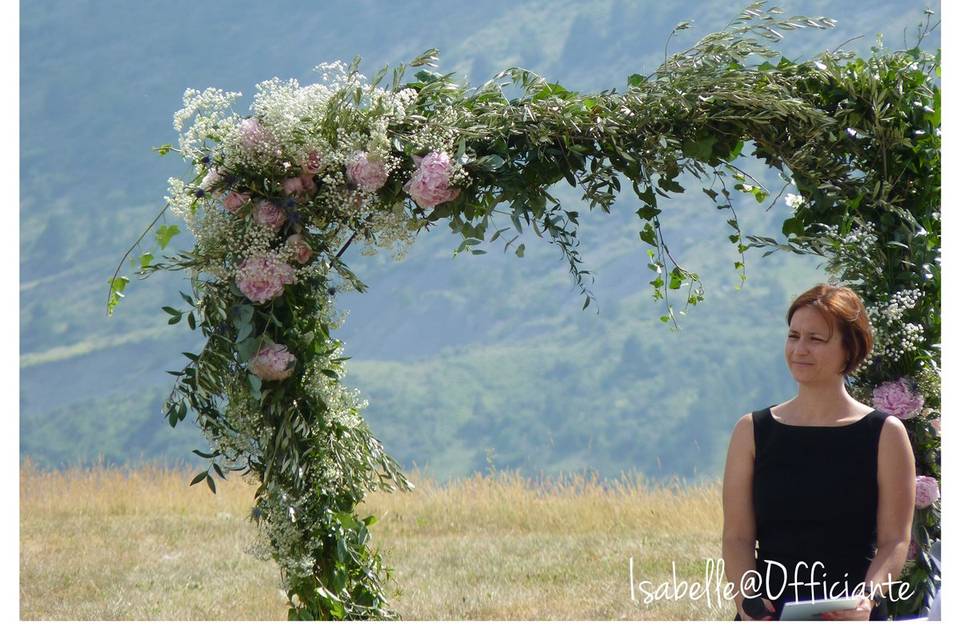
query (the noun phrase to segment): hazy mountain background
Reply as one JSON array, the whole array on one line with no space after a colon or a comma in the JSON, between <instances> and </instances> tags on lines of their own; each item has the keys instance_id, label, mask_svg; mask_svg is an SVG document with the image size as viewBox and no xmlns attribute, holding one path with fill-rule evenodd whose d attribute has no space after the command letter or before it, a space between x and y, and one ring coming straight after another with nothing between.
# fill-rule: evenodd
<instances>
[{"instance_id":1,"label":"hazy mountain background","mask_svg":"<svg viewBox=\"0 0 960 640\"><path fill-rule=\"evenodd\" d=\"M526 66L577 92L624 87L629 73L651 73L663 59L666 36L681 19L695 22L669 43L671 53L726 25L747 3L594 1L380 2L153 2L48 0L21 3L21 237L20 241L21 453L49 467L94 461L189 460L204 440L193 426L168 427L159 411L182 355L201 344L184 326L168 327L160 306L177 302L189 283L170 273L133 283L113 319L105 316L106 283L121 256L162 206L168 175L185 175L189 167L174 156L158 157L150 147L177 142L171 123L185 87L243 91L237 110L248 109L257 82L273 77L319 80L310 70L320 62L362 55L364 72L409 60L431 46L441 49L441 69L456 71L476 86L506 65ZM634 469L650 476L714 477L720 470L730 429L740 414L789 398L795 389L783 362L784 314L791 298L825 277L813 259L748 252L746 285L739 291L724 215L687 179L688 192L670 201L664 223L672 254L704 279L707 299L684 317L678 334L657 320L663 308L650 298L649 271L631 198L624 196L612 214L585 213L581 232L586 266L594 275L599 312L584 310L556 249L531 234L522 260L493 246L487 256L451 255L457 241L442 228L419 240L405 261L346 254L370 290L338 301L350 316L340 333L351 359L348 382L368 398L367 420L396 459L445 479L495 467L533 475L592 469L609 478ZM807 58L861 35L844 46L866 56L881 31L890 49L912 46L923 9L940 5L914 1L834 2L782 1L785 15L831 16L840 22L834 31L789 31L779 48L790 59ZM776 235L788 211L784 203L758 205L750 198L737 202L745 233ZM739 163L777 194L781 183L751 157ZM923 43L928 50L940 46L939 30ZM559 186L555 192L574 203L578 194Z\"/></svg>"}]
</instances>

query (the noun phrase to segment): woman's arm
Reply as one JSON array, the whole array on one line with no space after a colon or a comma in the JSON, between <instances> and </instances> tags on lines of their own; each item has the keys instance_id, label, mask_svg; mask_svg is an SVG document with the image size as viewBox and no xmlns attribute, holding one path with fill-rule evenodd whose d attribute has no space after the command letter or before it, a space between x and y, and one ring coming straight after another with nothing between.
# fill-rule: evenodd
<instances>
[{"instance_id":1,"label":"woman's arm","mask_svg":"<svg viewBox=\"0 0 960 640\"><path fill-rule=\"evenodd\" d=\"M916 493L915 459L906 429L898 418L891 416L886 421L881 432L878 456L878 476L877 553L867 571L865 582L868 588L873 584L888 581L888 573L893 581L898 579L905 563L910 540ZM883 596L890 596L884 590Z\"/></svg>"},{"instance_id":2,"label":"woman's arm","mask_svg":"<svg viewBox=\"0 0 960 640\"><path fill-rule=\"evenodd\" d=\"M755 454L752 416L748 413L738 421L734 428L728 449L723 484L723 526L722 553L727 579L733 582L736 588L735 602L742 619L751 619L743 610L743 594L739 593L742 577L747 571L756 570L755 552L756 532L752 495L753 467ZM768 610L774 611L768 600L763 600Z\"/></svg>"}]
</instances>

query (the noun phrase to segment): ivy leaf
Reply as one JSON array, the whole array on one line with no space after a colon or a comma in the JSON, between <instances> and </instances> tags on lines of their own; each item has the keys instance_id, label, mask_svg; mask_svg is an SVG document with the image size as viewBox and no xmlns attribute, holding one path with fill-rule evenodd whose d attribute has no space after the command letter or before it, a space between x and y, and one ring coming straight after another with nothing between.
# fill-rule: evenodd
<instances>
[{"instance_id":1,"label":"ivy leaf","mask_svg":"<svg viewBox=\"0 0 960 640\"><path fill-rule=\"evenodd\" d=\"M647 220L651 220L661 213L661 209L651 206L647 205L638 209L635 213L642 219Z\"/></svg>"},{"instance_id":2,"label":"ivy leaf","mask_svg":"<svg viewBox=\"0 0 960 640\"><path fill-rule=\"evenodd\" d=\"M174 224L172 225L160 225L155 234L156 240L161 249L165 249L174 236L180 233L179 226Z\"/></svg>"},{"instance_id":3,"label":"ivy leaf","mask_svg":"<svg viewBox=\"0 0 960 640\"><path fill-rule=\"evenodd\" d=\"M644 225L643 230L639 233L641 240L655 247L659 246L656 239L655 230L653 225L649 222Z\"/></svg>"}]
</instances>

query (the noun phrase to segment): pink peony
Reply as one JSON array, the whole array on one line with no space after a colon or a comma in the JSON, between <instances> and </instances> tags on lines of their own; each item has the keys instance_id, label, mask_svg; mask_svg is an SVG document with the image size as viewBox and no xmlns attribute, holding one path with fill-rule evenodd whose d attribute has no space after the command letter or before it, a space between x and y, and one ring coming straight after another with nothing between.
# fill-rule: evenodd
<instances>
[{"instance_id":1,"label":"pink peony","mask_svg":"<svg viewBox=\"0 0 960 640\"><path fill-rule=\"evenodd\" d=\"M283 294L284 285L292 284L294 280L294 272L293 267L279 260L272 255L247 258L238 269L236 278L237 284L242 293L254 303L261 304Z\"/></svg>"},{"instance_id":2,"label":"pink peony","mask_svg":"<svg viewBox=\"0 0 960 640\"><path fill-rule=\"evenodd\" d=\"M915 505L917 509L923 509L929 507L939 499L940 495L938 484L935 478L924 476L917 476L916 481L916 501Z\"/></svg>"},{"instance_id":3,"label":"pink peony","mask_svg":"<svg viewBox=\"0 0 960 640\"><path fill-rule=\"evenodd\" d=\"M452 166L449 156L444 152L433 151L423 158L415 158L417 168L410 180L404 185L404 189L421 208L428 208L454 199L460 194L460 190L450 186L450 178Z\"/></svg>"},{"instance_id":4,"label":"pink peony","mask_svg":"<svg viewBox=\"0 0 960 640\"><path fill-rule=\"evenodd\" d=\"M302 164L302 169L304 174L313 176L320 172L322 165L318 152L314 151L310 151L307 157Z\"/></svg>"},{"instance_id":5,"label":"pink peony","mask_svg":"<svg viewBox=\"0 0 960 640\"><path fill-rule=\"evenodd\" d=\"M249 365L250 371L263 380L269 381L286 379L293 373L296 361L295 356L288 351L286 346L278 344L273 344L261 348L256 355L251 358Z\"/></svg>"},{"instance_id":6,"label":"pink peony","mask_svg":"<svg viewBox=\"0 0 960 640\"><path fill-rule=\"evenodd\" d=\"M247 150L254 150L259 147L272 146L276 143L276 139L268 130L264 128L256 118L246 118L239 124L241 135L241 143Z\"/></svg>"},{"instance_id":7,"label":"pink peony","mask_svg":"<svg viewBox=\"0 0 960 640\"><path fill-rule=\"evenodd\" d=\"M367 192L375 192L384 186L388 177L387 172L383 164L379 159L364 152L358 152L348 161L346 170L349 181L354 185Z\"/></svg>"},{"instance_id":8,"label":"pink peony","mask_svg":"<svg viewBox=\"0 0 960 640\"><path fill-rule=\"evenodd\" d=\"M313 254L311 247L306 241L301 234L293 234L287 238L286 243L294 252L294 259L301 264L305 264L309 261Z\"/></svg>"},{"instance_id":9,"label":"pink peony","mask_svg":"<svg viewBox=\"0 0 960 640\"><path fill-rule=\"evenodd\" d=\"M223 203L224 208L233 213L237 212L239 209L250 201L250 197L248 194L244 194L230 191L225 197Z\"/></svg>"},{"instance_id":10,"label":"pink peony","mask_svg":"<svg viewBox=\"0 0 960 640\"><path fill-rule=\"evenodd\" d=\"M286 215L282 208L279 207L271 202L266 200L261 200L255 212L254 217L255 221L264 226L277 230L281 228L286 220Z\"/></svg>"},{"instance_id":11,"label":"pink peony","mask_svg":"<svg viewBox=\"0 0 960 640\"><path fill-rule=\"evenodd\" d=\"M873 404L875 408L895 416L903 420L916 417L923 407L923 396L913 392L909 383L904 377L899 379L881 384L873 391Z\"/></svg>"}]
</instances>

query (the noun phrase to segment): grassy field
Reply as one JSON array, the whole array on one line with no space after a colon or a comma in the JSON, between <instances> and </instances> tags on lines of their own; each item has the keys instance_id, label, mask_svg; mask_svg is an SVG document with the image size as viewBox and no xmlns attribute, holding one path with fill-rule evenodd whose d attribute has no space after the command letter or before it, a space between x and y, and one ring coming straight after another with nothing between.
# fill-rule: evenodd
<instances>
[{"instance_id":1,"label":"grassy field","mask_svg":"<svg viewBox=\"0 0 960 640\"><path fill-rule=\"evenodd\" d=\"M510 474L489 474L440 485L414 472L409 475L418 488L411 494L372 494L359 511L378 515L373 541L396 574L390 585L391 602L406 620L620 620L733 619L733 603L664 599L647 604L631 601L629 559L633 558L634 584L672 582L672 561L676 561L677 579L703 583L706 558L719 558L721 522L720 485L644 487L637 479L626 479L607 487L581 476L535 484ZM255 527L247 518L255 487L236 475L219 484L216 496L202 485L188 487L192 470L154 467L39 472L27 461L20 470L20 613L24 620L285 620L286 608L275 564L255 559L246 551L255 541Z\"/></svg>"}]
</instances>

